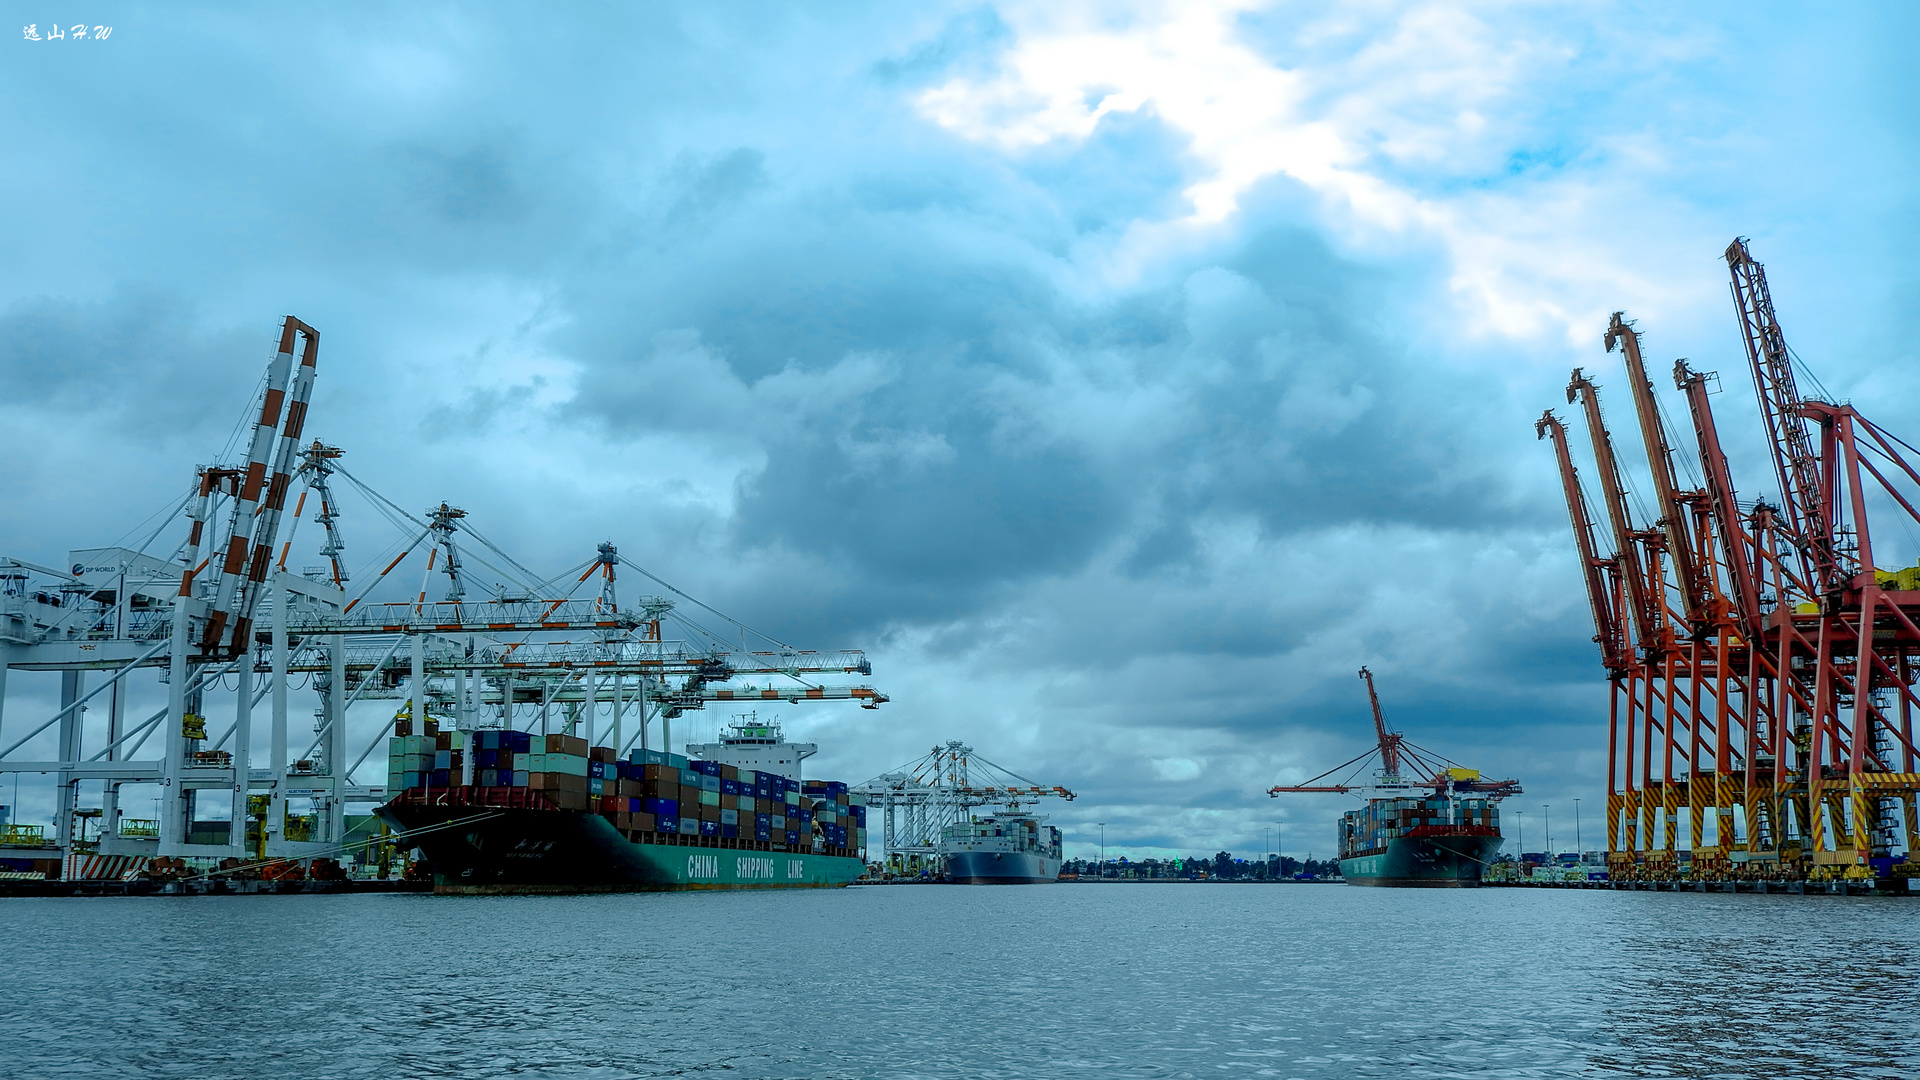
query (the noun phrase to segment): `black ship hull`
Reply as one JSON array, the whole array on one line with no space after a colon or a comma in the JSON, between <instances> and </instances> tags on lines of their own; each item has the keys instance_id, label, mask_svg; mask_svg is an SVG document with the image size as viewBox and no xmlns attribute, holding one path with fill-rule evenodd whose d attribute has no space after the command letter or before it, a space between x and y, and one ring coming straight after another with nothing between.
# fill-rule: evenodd
<instances>
[{"instance_id":1,"label":"black ship hull","mask_svg":"<svg viewBox=\"0 0 1920 1080\"><path fill-rule=\"evenodd\" d=\"M579 811L463 805L425 805L396 800L377 809L385 823L407 835L404 842L420 848L432 867L436 893L558 893L843 887L866 869L857 856L794 851L783 845L671 834L623 833L602 815Z\"/></svg>"}]
</instances>

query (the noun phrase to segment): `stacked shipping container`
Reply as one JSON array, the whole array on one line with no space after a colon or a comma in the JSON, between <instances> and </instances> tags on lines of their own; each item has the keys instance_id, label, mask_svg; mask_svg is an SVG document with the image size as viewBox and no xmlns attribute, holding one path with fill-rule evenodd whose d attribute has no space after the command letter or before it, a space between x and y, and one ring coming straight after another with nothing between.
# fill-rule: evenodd
<instances>
[{"instance_id":1,"label":"stacked shipping container","mask_svg":"<svg viewBox=\"0 0 1920 1080\"><path fill-rule=\"evenodd\" d=\"M616 760L616 750L569 735L540 736L518 731L437 732L429 722L427 735L396 734L389 741L388 793L395 798L418 789L468 788L471 802L600 814L632 842L661 842L666 836L707 838L717 846L813 852L857 856L865 849L866 797L850 793L846 783L795 779L657 751L632 750L626 761ZM470 774L464 758L469 748L474 756Z\"/></svg>"},{"instance_id":2,"label":"stacked shipping container","mask_svg":"<svg viewBox=\"0 0 1920 1080\"><path fill-rule=\"evenodd\" d=\"M1341 858L1384 851L1389 841L1400 837L1422 835L1414 830L1438 830L1465 835L1499 835L1499 817L1497 801L1489 799L1461 799L1451 805L1446 798L1373 799L1361 808L1345 814L1341 822Z\"/></svg>"}]
</instances>

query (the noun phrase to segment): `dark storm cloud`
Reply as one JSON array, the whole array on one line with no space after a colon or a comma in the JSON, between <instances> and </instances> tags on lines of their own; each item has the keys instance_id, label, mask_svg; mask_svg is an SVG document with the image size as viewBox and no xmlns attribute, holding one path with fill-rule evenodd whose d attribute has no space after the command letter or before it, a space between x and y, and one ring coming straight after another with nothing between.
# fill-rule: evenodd
<instances>
[{"instance_id":1,"label":"dark storm cloud","mask_svg":"<svg viewBox=\"0 0 1920 1080\"><path fill-rule=\"evenodd\" d=\"M112 416L120 437L155 443L176 441L185 434L206 435L206 425L223 426L232 418L212 416L195 404L255 377L268 352L265 332L253 338L233 330L209 331L200 325L190 300L158 290L126 290L93 302L46 296L17 299L0 312L0 385L6 389L0 408L29 409L42 416L60 415L90 423Z\"/></svg>"},{"instance_id":2,"label":"dark storm cloud","mask_svg":"<svg viewBox=\"0 0 1920 1080\"><path fill-rule=\"evenodd\" d=\"M1496 481L1460 461L1466 420L1454 402L1472 391L1423 376L1376 314L1394 283L1336 257L1312 235L1279 219L1255 226L1248 240L1192 264L1186 273L1089 302L1068 294L1053 248L1076 227L1059 215L1025 214L1026 198L994 199L1003 177L976 179L960 201L870 204L859 192L775 184L784 163L736 151L700 169L678 168L675 183L714 193L675 192L655 250L572 284L579 319L560 340L584 366L579 406L603 414L614 433L729 427L748 422L767 455L764 469L742 481L733 531L741 547L780 546L851 574L868 609L843 612L842 632L869 633L893 621L942 620L970 612L1010 584L1075 570L1105 548L1124 543L1131 575L1180 574L1194 547L1193 530L1223 515L1252 515L1274 536L1364 520L1442 529L1490 529L1513 516ZM954 191L946 160L877 162L864 183ZM819 383L814 400L780 399L774 384L794 377ZM681 238L673 224L690 204L712 209L696 235ZM1207 631L1203 635L1242 649L1283 635Z\"/></svg>"}]
</instances>

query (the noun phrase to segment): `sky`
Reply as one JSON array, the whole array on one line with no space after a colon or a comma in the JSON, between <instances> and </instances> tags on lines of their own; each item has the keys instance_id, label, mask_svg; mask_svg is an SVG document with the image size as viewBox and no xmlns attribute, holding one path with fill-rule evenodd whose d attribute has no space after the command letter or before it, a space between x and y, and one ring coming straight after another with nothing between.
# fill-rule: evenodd
<instances>
[{"instance_id":1,"label":"sky","mask_svg":"<svg viewBox=\"0 0 1920 1080\"><path fill-rule=\"evenodd\" d=\"M858 782L959 738L996 763L1079 796L1047 809L1075 855L1107 854L1260 854L1276 829L1289 856L1330 852L1341 796L1266 796L1362 753L1373 734L1358 667L1372 668L1390 719L1416 743L1526 787L1507 809L1554 818L1557 847L1581 798L1592 848L1605 784L1605 690L1553 462L1531 427L1582 365L1625 421L1619 359L1600 345L1610 311L1636 318L1655 370L1679 357L1724 374L1721 423L1743 498L1772 489L1720 253L1739 234L1766 265L1788 340L1826 388L1895 432L1920 433L1913 259L1919 77L1902 52L1920 18L1906 5L1274 3L625 5L562 11L535 4L91 5L87 36L45 40L54 8L5 1L21 31L0 66L0 553L47 563L139 533L225 445L288 313L323 335L309 433L346 449L346 467L403 507L452 502L524 564L559 571L603 541L705 602L797 646L867 649L887 706L785 709L788 734L820 743L814 772ZM52 676L15 676L0 737L57 706ZM372 564L394 536L348 501L349 560ZM29 778L16 819L49 813Z\"/></svg>"}]
</instances>

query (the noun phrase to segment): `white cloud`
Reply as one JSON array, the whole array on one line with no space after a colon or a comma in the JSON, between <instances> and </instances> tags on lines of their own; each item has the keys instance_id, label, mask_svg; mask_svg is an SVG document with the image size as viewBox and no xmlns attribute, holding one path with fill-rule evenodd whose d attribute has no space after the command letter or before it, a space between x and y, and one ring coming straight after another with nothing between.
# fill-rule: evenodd
<instances>
[{"instance_id":1,"label":"white cloud","mask_svg":"<svg viewBox=\"0 0 1920 1080\"><path fill-rule=\"evenodd\" d=\"M1698 300L1704 290L1673 272L1679 252L1711 252L1718 232L1695 221L1675 231L1672 198L1646 200L1644 180L1672 168L1656 140L1625 138L1607 144L1578 124L1560 135L1601 159L1529 176L1524 154L1541 135L1532 119L1540 96L1566 82L1575 62L1606 65L1608 77L1636 75L1614 58L1590 55L1573 43L1581 28L1547 29L1526 17L1501 19L1497 27L1452 4L1370 7L1291 21L1287 46L1304 58L1286 67L1255 49L1242 23L1251 14L1285 20L1252 0L1212 0L1142 6L1132 18L1112 19L1102 9L1014 6L1005 15L1018 33L994 75L956 77L921 93L917 105L935 123L1015 157L1058 140L1085 140L1110 113L1148 111L1184 137L1199 174L1183 191L1191 211L1175 221L1137 221L1124 239L1089 255L1105 264L1089 270L1125 281L1153 261L1227 226L1256 186L1283 177L1316 194L1326 223L1350 248L1388 258L1408 244L1439 244L1451 265L1449 285L1470 320L1451 331L1586 344L1615 306L1658 307L1666 295ZM1662 45L1663 56L1689 51L1683 35ZM1639 224L1665 226L1622 233L1628 215Z\"/></svg>"}]
</instances>

